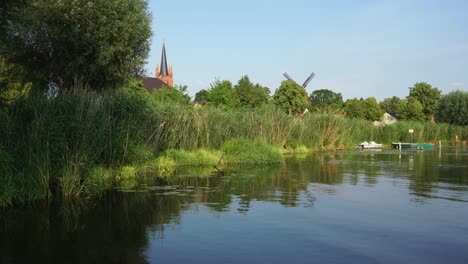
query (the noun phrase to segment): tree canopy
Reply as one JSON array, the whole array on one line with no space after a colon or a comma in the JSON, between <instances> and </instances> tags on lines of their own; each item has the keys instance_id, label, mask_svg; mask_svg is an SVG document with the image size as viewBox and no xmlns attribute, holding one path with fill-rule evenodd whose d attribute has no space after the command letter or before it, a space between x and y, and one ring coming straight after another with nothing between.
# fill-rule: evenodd
<instances>
[{"instance_id":1,"label":"tree canopy","mask_svg":"<svg viewBox=\"0 0 468 264\"><path fill-rule=\"evenodd\" d=\"M426 120L431 120L432 115L436 113L441 95L441 91L437 88L429 84L424 82L414 84L414 86L409 88L410 92L409 93L408 99L413 98L420 103L422 107L422 111L425 116Z\"/></svg>"},{"instance_id":2,"label":"tree canopy","mask_svg":"<svg viewBox=\"0 0 468 264\"><path fill-rule=\"evenodd\" d=\"M201 90L195 94L194 102L200 104L205 104L208 100L209 92L210 91L203 89Z\"/></svg>"},{"instance_id":3,"label":"tree canopy","mask_svg":"<svg viewBox=\"0 0 468 264\"><path fill-rule=\"evenodd\" d=\"M343 107L343 101L341 93L336 93L330 90L326 89L319 89L321 90L316 90L312 92L310 96L311 106L320 109L322 109L326 107L329 107L333 109L339 109Z\"/></svg>"},{"instance_id":4,"label":"tree canopy","mask_svg":"<svg viewBox=\"0 0 468 264\"><path fill-rule=\"evenodd\" d=\"M78 84L88 85L92 89L104 89L116 86L125 82L131 77L140 75L143 71L144 64L149 50L149 39L151 35L150 18L146 0L113 0L91 1L59 0L32 0L28 1L7 1L0 7L0 11L3 16L0 27L0 53L8 55L7 60L23 67L31 81L38 81L48 84L52 82L61 89Z\"/></svg>"},{"instance_id":5,"label":"tree canopy","mask_svg":"<svg viewBox=\"0 0 468 264\"><path fill-rule=\"evenodd\" d=\"M405 107L406 107L406 102L398 97L394 96L390 98L385 98L380 104L381 107L383 111L388 113L398 118L401 118Z\"/></svg>"},{"instance_id":6,"label":"tree canopy","mask_svg":"<svg viewBox=\"0 0 468 264\"><path fill-rule=\"evenodd\" d=\"M240 103L236 93L231 82L227 80L219 81L221 80L217 80L211 84L211 89L210 87L207 100L207 104L217 107L224 110L234 109L238 107Z\"/></svg>"},{"instance_id":7,"label":"tree canopy","mask_svg":"<svg viewBox=\"0 0 468 264\"><path fill-rule=\"evenodd\" d=\"M175 87L168 87L164 86L160 89L155 89L152 93L153 96L158 100L166 102L171 102L181 104L189 104L190 100L190 96L187 93L187 86L183 85L179 86L176 85Z\"/></svg>"},{"instance_id":8,"label":"tree canopy","mask_svg":"<svg viewBox=\"0 0 468 264\"><path fill-rule=\"evenodd\" d=\"M443 122L455 125L465 126L468 125L468 92L464 91L457 90L449 93L441 98L439 106L437 113L437 122Z\"/></svg>"},{"instance_id":9,"label":"tree canopy","mask_svg":"<svg viewBox=\"0 0 468 264\"><path fill-rule=\"evenodd\" d=\"M258 83L254 85L250 80L248 76L244 75L238 82L234 87L234 88L239 99L240 105L246 107L257 107L267 103L269 98L269 89L260 85Z\"/></svg>"},{"instance_id":10,"label":"tree canopy","mask_svg":"<svg viewBox=\"0 0 468 264\"><path fill-rule=\"evenodd\" d=\"M364 100L355 98L353 99L348 99L345 103L344 111L345 111L347 117L355 119L364 119L365 117L365 111L363 101Z\"/></svg>"},{"instance_id":11,"label":"tree canopy","mask_svg":"<svg viewBox=\"0 0 468 264\"><path fill-rule=\"evenodd\" d=\"M360 119L365 119L371 121L376 121L381 119L383 113L381 107L377 101L374 97L370 97L366 99L358 99L356 98L352 99L348 99L345 103L345 107L344 109L347 117L351 118Z\"/></svg>"},{"instance_id":12,"label":"tree canopy","mask_svg":"<svg viewBox=\"0 0 468 264\"><path fill-rule=\"evenodd\" d=\"M406 101L404 109L402 114L402 118L406 120L419 121L423 121L427 119L423 111L423 109L424 109L422 105L417 99L413 97L409 97Z\"/></svg>"},{"instance_id":13,"label":"tree canopy","mask_svg":"<svg viewBox=\"0 0 468 264\"><path fill-rule=\"evenodd\" d=\"M381 119L383 114L383 112L379 104L376 99L377 98L371 97L370 97L366 99L365 98L364 103L365 119L371 121L377 121Z\"/></svg>"},{"instance_id":14,"label":"tree canopy","mask_svg":"<svg viewBox=\"0 0 468 264\"><path fill-rule=\"evenodd\" d=\"M304 109L310 106L308 98L307 93L304 88L299 85L293 81L286 80L282 82L280 87L276 91L273 97L273 100L276 106L290 114L296 114L300 112L304 111Z\"/></svg>"}]
</instances>

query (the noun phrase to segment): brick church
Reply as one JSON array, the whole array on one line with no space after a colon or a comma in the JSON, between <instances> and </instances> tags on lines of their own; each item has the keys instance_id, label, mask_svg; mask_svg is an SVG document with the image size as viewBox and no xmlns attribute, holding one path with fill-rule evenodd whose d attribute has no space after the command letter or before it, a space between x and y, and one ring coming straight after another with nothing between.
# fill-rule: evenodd
<instances>
[{"instance_id":1,"label":"brick church","mask_svg":"<svg viewBox=\"0 0 468 264\"><path fill-rule=\"evenodd\" d=\"M168 66L167 61L166 55L165 44L163 43L161 59L161 64L156 66L156 72L155 77L148 77L143 80L143 84L146 89L147 89L149 93L155 89L159 89L163 87L163 86L172 87L174 86L172 66Z\"/></svg>"}]
</instances>

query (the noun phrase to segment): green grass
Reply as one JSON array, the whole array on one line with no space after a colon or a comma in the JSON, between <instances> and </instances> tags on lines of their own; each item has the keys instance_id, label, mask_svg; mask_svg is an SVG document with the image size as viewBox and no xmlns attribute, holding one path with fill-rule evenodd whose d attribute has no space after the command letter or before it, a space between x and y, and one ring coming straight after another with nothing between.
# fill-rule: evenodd
<instances>
[{"instance_id":1,"label":"green grass","mask_svg":"<svg viewBox=\"0 0 468 264\"><path fill-rule=\"evenodd\" d=\"M194 151L179 150L173 149L169 149L163 153L164 156L173 160L177 166L215 166L221 158L222 154L220 151L208 151L203 149L199 149Z\"/></svg>"},{"instance_id":2,"label":"green grass","mask_svg":"<svg viewBox=\"0 0 468 264\"><path fill-rule=\"evenodd\" d=\"M262 141L254 141L240 138L237 138L226 141L222 148L222 149L225 154L223 160L225 164L268 164L279 163L283 161L283 156L280 150L280 148L269 145Z\"/></svg>"}]
</instances>

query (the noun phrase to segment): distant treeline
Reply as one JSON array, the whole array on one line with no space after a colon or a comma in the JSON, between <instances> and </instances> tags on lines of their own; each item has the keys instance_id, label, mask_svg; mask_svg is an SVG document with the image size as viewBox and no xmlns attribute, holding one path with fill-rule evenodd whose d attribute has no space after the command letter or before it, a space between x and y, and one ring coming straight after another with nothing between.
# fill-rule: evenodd
<instances>
[{"instance_id":1,"label":"distant treeline","mask_svg":"<svg viewBox=\"0 0 468 264\"><path fill-rule=\"evenodd\" d=\"M283 81L270 99L270 90L266 87L250 82L248 76L244 76L234 85L228 80L221 81L217 80L212 83L210 88L198 91L193 102L215 106L222 109L233 109L245 107L249 108L258 107L270 103L275 105L287 113L295 114L303 112L306 108L313 112L328 111L341 111L346 117L356 119L363 119L371 121L380 121L386 112L401 120L412 121L434 121L440 123L446 123L463 126L468 124L468 92L460 91L453 91L446 95L442 95L439 89L423 82L414 84L414 86L409 88L409 95L404 99L395 96L385 99L379 103L374 97L349 99L344 102L341 94L327 89L317 89L308 96L304 88L292 81Z\"/></svg>"}]
</instances>

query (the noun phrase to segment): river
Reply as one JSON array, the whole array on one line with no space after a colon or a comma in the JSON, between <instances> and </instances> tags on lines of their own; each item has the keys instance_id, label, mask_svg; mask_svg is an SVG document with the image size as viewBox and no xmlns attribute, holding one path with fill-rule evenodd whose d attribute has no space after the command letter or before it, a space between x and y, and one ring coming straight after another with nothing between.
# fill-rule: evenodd
<instances>
[{"instance_id":1,"label":"river","mask_svg":"<svg viewBox=\"0 0 468 264\"><path fill-rule=\"evenodd\" d=\"M184 168L178 172L178 176L165 180L147 176L135 188L119 189L103 195L97 199L78 202L55 201L51 204L39 204L26 208L7 209L1 212L0 227L0 263L245 263L468 263L468 147L444 147L433 151L355 151L289 156L283 165L225 168L222 173L210 173L211 169Z\"/></svg>"}]
</instances>

